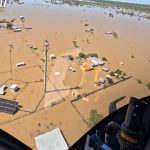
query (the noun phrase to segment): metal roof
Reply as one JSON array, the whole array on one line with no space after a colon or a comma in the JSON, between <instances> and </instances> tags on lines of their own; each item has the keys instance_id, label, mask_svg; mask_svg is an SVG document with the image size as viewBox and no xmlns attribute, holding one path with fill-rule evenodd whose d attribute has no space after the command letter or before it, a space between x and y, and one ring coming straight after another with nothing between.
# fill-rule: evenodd
<instances>
[{"instance_id":1,"label":"metal roof","mask_svg":"<svg viewBox=\"0 0 150 150\"><path fill-rule=\"evenodd\" d=\"M15 114L15 113L17 110L18 106L18 102L14 101L1 98L0 99L0 111L3 112L10 113L11 114Z\"/></svg>"},{"instance_id":2,"label":"metal roof","mask_svg":"<svg viewBox=\"0 0 150 150\"><path fill-rule=\"evenodd\" d=\"M53 130L44 134L40 135L36 137L35 138L37 149L38 150L68 150L68 146L59 128L57 128Z\"/></svg>"}]
</instances>

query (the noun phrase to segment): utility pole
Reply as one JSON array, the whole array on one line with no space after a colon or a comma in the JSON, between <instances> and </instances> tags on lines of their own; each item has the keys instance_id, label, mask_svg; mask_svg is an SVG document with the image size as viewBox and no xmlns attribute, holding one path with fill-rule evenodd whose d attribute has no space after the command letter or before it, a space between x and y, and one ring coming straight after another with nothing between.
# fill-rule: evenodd
<instances>
[{"instance_id":1,"label":"utility pole","mask_svg":"<svg viewBox=\"0 0 150 150\"><path fill-rule=\"evenodd\" d=\"M47 87L47 58L48 48L49 44L47 39L43 42L45 42L44 45L45 43L44 47L45 45L45 64L44 77L44 92L46 95Z\"/></svg>"},{"instance_id":2,"label":"utility pole","mask_svg":"<svg viewBox=\"0 0 150 150\"><path fill-rule=\"evenodd\" d=\"M11 81L11 85L12 83L12 59L11 54L12 50L11 49L13 48L13 44L9 44L10 50L9 49L10 57L10 73L11 79L10 77Z\"/></svg>"}]
</instances>

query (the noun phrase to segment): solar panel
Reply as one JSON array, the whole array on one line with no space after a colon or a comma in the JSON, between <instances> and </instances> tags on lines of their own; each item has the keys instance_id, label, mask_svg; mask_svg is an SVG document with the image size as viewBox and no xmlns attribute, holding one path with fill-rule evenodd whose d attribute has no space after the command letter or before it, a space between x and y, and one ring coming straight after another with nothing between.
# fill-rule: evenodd
<instances>
[{"instance_id":1,"label":"solar panel","mask_svg":"<svg viewBox=\"0 0 150 150\"><path fill-rule=\"evenodd\" d=\"M3 112L10 113L11 114L15 114L15 113L17 110L18 106L18 102L10 100L0 98L0 111Z\"/></svg>"},{"instance_id":2,"label":"solar panel","mask_svg":"<svg viewBox=\"0 0 150 150\"><path fill-rule=\"evenodd\" d=\"M9 104L18 105L18 102L13 100L9 100L1 98L0 97L0 102L9 103Z\"/></svg>"}]
</instances>

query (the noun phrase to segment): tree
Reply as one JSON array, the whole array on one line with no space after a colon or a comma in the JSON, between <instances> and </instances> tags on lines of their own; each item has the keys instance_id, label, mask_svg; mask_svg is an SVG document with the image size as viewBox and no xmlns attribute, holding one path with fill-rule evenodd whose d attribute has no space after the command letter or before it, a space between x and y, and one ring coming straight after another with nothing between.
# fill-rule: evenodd
<instances>
[{"instance_id":1,"label":"tree","mask_svg":"<svg viewBox=\"0 0 150 150\"><path fill-rule=\"evenodd\" d=\"M98 86L102 85L100 83L100 82L99 83L98 81L94 83Z\"/></svg>"},{"instance_id":2,"label":"tree","mask_svg":"<svg viewBox=\"0 0 150 150\"><path fill-rule=\"evenodd\" d=\"M126 78L122 75L121 78L123 80Z\"/></svg>"},{"instance_id":3,"label":"tree","mask_svg":"<svg viewBox=\"0 0 150 150\"><path fill-rule=\"evenodd\" d=\"M122 74L123 76L127 76L126 73L123 72Z\"/></svg>"},{"instance_id":4,"label":"tree","mask_svg":"<svg viewBox=\"0 0 150 150\"><path fill-rule=\"evenodd\" d=\"M8 30L9 29L12 28L13 24L9 22L9 24L8 22L6 26Z\"/></svg>"},{"instance_id":5,"label":"tree","mask_svg":"<svg viewBox=\"0 0 150 150\"><path fill-rule=\"evenodd\" d=\"M106 57L102 57L103 62L104 61L107 61L107 58Z\"/></svg>"},{"instance_id":6,"label":"tree","mask_svg":"<svg viewBox=\"0 0 150 150\"><path fill-rule=\"evenodd\" d=\"M118 34L116 32L112 32L113 35L115 39L118 39Z\"/></svg>"},{"instance_id":7,"label":"tree","mask_svg":"<svg viewBox=\"0 0 150 150\"><path fill-rule=\"evenodd\" d=\"M114 72L120 75L122 74L122 71L119 69L118 69Z\"/></svg>"},{"instance_id":8,"label":"tree","mask_svg":"<svg viewBox=\"0 0 150 150\"><path fill-rule=\"evenodd\" d=\"M87 56L90 57L97 57L98 59L98 54L94 53L88 53Z\"/></svg>"},{"instance_id":9,"label":"tree","mask_svg":"<svg viewBox=\"0 0 150 150\"><path fill-rule=\"evenodd\" d=\"M79 55L80 58L86 58L86 54L85 54L82 52L80 52Z\"/></svg>"},{"instance_id":10,"label":"tree","mask_svg":"<svg viewBox=\"0 0 150 150\"><path fill-rule=\"evenodd\" d=\"M149 83L146 85L149 90L150 90L150 83Z\"/></svg>"},{"instance_id":11,"label":"tree","mask_svg":"<svg viewBox=\"0 0 150 150\"><path fill-rule=\"evenodd\" d=\"M103 119L103 117L100 113L99 115L95 109L92 109L90 112L90 116L88 124L89 127L91 128L99 122L99 121Z\"/></svg>"},{"instance_id":12,"label":"tree","mask_svg":"<svg viewBox=\"0 0 150 150\"><path fill-rule=\"evenodd\" d=\"M138 79L138 83L141 84L143 83L142 80Z\"/></svg>"},{"instance_id":13,"label":"tree","mask_svg":"<svg viewBox=\"0 0 150 150\"><path fill-rule=\"evenodd\" d=\"M114 72L112 70L109 74L110 76L114 76Z\"/></svg>"},{"instance_id":14,"label":"tree","mask_svg":"<svg viewBox=\"0 0 150 150\"><path fill-rule=\"evenodd\" d=\"M112 84L113 82L111 78L107 77L106 76L106 80L107 80L109 84Z\"/></svg>"},{"instance_id":15,"label":"tree","mask_svg":"<svg viewBox=\"0 0 150 150\"><path fill-rule=\"evenodd\" d=\"M74 57L72 55L68 55L68 59L72 61L73 59L74 61Z\"/></svg>"}]
</instances>

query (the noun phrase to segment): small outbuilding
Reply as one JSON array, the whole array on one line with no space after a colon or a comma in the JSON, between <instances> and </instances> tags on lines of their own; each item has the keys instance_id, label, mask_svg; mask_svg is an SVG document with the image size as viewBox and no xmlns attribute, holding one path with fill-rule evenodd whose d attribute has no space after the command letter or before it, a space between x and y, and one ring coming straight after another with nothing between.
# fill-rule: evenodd
<instances>
[{"instance_id":1,"label":"small outbuilding","mask_svg":"<svg viewBox=\"0 0 150 150\"><path fill-rule=\"evenodd\" d=\"M81 70L85 71L89 71L94 70L93 65L92 67L89 63L85 62L87 63L83 63L82 67L81 65Z\"/></svg>"},{"instance_id":2,"label":"small outbuilding","mask_svg":"<svg viewBox=\"0 0 150 150\"><path fill-rule=\"evenodd\" d=\"M108 68L103 67L102 70L106 72L110 71L109 70Z\"/></svg>"},{"instance_id":3,"label":"small outbuilding","mask_svg":"<svg viewBox=\"0 0 150 150\"><path fill-rule=\"evenodd\" d=\"M4 95L6 92L5 91L7 87L5 84L1 86L0 89L0 95Z\"/></svg>"},{"instance_id":4,"label":"small outbuilding","mask_svg":"<svg viewBox=\"0 0 150 150\"><path fill-rule=\"evenodd\" d=\"M104 65L106 63L104 62L100 59L96 57L90 57L86 59L89 61L90 61L92 66L95 67L100 65Z\"/></svg>"},{"instance_id":5,"label":"small outbuilding","mask_svg":"<svg viewBox=\"0 0 150 150\"><path fill-rule=\"evenodd\" d=\"M104 78L100 78L99 77L98 82L104 84L106 80L102 79Z\"/></svg>"},{"instance_id":6,"label":"small outbuilding","mask_svg":"<svg viewBox=\"0 0 150 150\"><path fill-rule=\"evenodd\" d=\"M16 66L16 67L25 66L26 66L26 63L24 62L19 62L21 63L17 63Z\"/></svg>"},{"instance_id":7,"label":"small outbuilding","mask_svg":"<svg viewBox=\"0 0 150 150\"><path fill-rule=\"evenodd\" d=\"M14 84L13 84L10 86L11 92L17 92L19 88L18 85Z\"/></svg>"},{"instance_id":8,"label":"small outbuilding","mask_svg":"<svg viewBox=\"0 0 150 150\"><path fill-rule=\"evenodd\" d=\"M5 93L5 91L0 89L0 95L4 95Z\"/></svg>"},{"instance_id":9,"label":"small outbuilding","mask_svg":"<svg viewBox=\"0 0 150 150\"><path fill-rule=\"evenodd\" d=\"M25 17L24 16L20 16L19 19L21 20L25 20Z\"/></svg>"},{"instance_id":10,"label":"small outbuilding","mask_svg":"<svg viewBox=\"0 0 150 150\"><path fill-rule=\"evenodd\" d=\"M56 59L56 58L55 54L50 54L49 57L50 60Z\"/></svg>"},{"instance_id":11,"label":"small outbuilding","mask_svg":"<svg viewBox=\"0 0 150 150\"><path fill-rule=\"evenodd\" d=\"M4 91L7 87L5 84L1 86L0 89L1 90L3 90Z\"/></svg>"}]
</instances>

